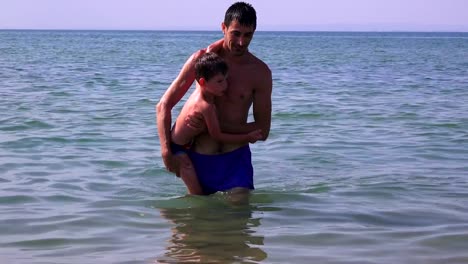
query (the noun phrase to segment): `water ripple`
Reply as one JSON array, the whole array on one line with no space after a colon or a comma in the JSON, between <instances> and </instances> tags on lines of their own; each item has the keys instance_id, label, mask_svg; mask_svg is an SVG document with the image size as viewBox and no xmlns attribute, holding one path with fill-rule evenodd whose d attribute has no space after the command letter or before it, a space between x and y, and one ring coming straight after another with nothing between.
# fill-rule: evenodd
<instances>
[{"instance_id":1,"label":"water ripple","mask_svg":"<svg viewBox=\"0 0 468 264\"><path fill-rule=\"evenodd\" d=\"M203 47L220 37L218 32L56 31L0 31L0 83L0 206L1 260L6 263L177 263L191 261L233 263L467 263L468 173L468 106L466 54L468 39L464 33L258 32L250 49L271 67L274 82L272 124L269 140L252 145L256 190L245 205L233 204L228 193L207 197L187 196L181 180L166 171L161 159L156 130L154 106L189 55L188 51Z\"/></svg>"}]
</instances>

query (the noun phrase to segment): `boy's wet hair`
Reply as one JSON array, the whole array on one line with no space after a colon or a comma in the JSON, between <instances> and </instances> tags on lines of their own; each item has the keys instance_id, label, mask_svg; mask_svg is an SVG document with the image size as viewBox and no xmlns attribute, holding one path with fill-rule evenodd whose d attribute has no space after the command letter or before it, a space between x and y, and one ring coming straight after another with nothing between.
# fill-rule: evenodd
<instances>
[{"instance_id":1,"label":"boy's wet hair","mask_svg":"<svg viewBox=\"0 0 468 264\"><path fill-rule=\"evenodd\" d=\"M254 31L255 30L257 25L256 20L257 22L256 12L254 8L253 8L251 4L243 2L236 2L228 8L225 14L224 24L228 27L232 21L238 21L241 26L253 26Z\"/></svg>"},{"instance_id":2,"label":"boy's wet hair","mask_svg":"<svg viewBox=\"0 0 468 264\"><path fill-rule=\"evenodd\" d=\"M220 73L223 75L227 75L228 67L225 61L219 56L216 53L210 52L204 54L196 60L195 69L195 77L197 81L201 78L203 78L208 81L215 76Z\"/></svg>"}]
</instances>

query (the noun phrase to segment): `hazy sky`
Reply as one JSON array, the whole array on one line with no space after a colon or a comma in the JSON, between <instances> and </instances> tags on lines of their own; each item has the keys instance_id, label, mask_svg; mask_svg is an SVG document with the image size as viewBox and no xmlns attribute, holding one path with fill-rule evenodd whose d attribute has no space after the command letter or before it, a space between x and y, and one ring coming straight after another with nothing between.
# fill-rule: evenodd
<instances>
[{"instance_id":1,"label":"hazy sky","mask_svg":"<svg viewBox=\"0 0 468 264\"><path fill-rule=\"evenodd\" d=\"M219 0L0 0L0 29L128 29L157 30L161 29L200 30L219 30L225 11L235 1ZM468 0L289 0L285 1L263 0L250 0L257 11L258 21L258 30L371 30L384 31L388 30L419 31L468 31Z\"/></svg>"}]
</instances>

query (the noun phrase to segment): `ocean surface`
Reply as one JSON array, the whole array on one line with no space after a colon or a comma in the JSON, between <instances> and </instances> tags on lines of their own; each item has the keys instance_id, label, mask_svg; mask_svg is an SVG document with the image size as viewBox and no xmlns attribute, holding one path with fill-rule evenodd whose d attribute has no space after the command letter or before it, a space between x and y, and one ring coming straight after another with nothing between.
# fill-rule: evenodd
<instances>
[{"instance_id":1,"label":"ocean surface","mask_svg":"<svg viewBox=\"0 0 468 264\"><path fill-rule=\"evenodd\" d=\"M69 263L183 263L195 261L203 263L412 263L468 263L468 33L257 32L249 50L270 65L273 75L273 105L271 134L267 141L252 144L256 188L245 205L233 205L227 195L220 193L205 197L187 196L182 181L166 171L162 163L155 122L155 105L191 53L222 37L220 32L140 31L0 31L0 263L40 264Z\"/></svg>"}]
</instances>

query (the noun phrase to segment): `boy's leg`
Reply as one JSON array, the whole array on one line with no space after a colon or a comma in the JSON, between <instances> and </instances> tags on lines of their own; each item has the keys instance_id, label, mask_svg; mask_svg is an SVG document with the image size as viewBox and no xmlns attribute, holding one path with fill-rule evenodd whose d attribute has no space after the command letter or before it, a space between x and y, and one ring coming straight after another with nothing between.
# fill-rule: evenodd
<instances>
[{"instance_id":1,"label":"boy's leg","mask_svg":"<svg viewBox=\"0 0 468 264\"><path fill-rule=\"evenodd\" d=\"M200 184L197 177L195 170L191 161L187 154L183 153L184 154L180 154L176 155L177 158L179 162L179 175L177 176L180 176L184 182L188 190L189 194L198 195L202 195L204 194Z\"/></svg>"}]
</instances>

